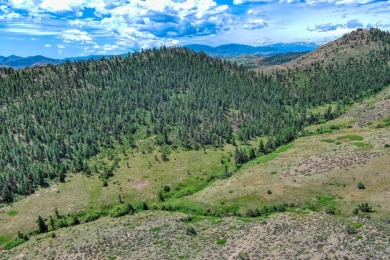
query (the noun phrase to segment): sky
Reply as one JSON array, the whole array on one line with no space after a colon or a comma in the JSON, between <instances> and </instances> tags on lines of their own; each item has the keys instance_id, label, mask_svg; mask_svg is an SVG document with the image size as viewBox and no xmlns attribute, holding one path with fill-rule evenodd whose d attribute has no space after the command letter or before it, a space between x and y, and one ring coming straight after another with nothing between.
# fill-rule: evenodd
<instances>
[{"instance_id":1,"label":"sky","mask_svg":"<svg viewBox=\"0 0 390 260\"><path fill-rule=\"evenodd\" d=\"M355 0L189 0L0 0L0 56L16 55L24 56L42 55L55 58L95 55L110 55L126 53L145 48L176 45L203 44L214 46L232 43L246 44L256 46L282 42L313 42L321 44L331 41L357 28L369 28L374 27L390 31L390 1Z\"/></svg>"}]
</instances>

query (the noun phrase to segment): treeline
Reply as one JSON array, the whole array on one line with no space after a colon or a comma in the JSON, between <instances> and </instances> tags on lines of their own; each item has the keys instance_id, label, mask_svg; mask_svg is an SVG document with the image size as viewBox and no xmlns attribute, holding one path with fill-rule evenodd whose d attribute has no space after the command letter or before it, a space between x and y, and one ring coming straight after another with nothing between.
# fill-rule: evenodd
<instances>
[{"instance_id":1,"label":"treeline","mask_svg":"<svg viewBox=\"0 0 390 260\"><path fill-rule=\"evenodd\" d=\"M309 73L317 78L311 78L303 88L289 80L293 73L306 72L287 72L276 76L260 75L217 58L212 58L203 53L196 53L184 48L162 48L133 53L126 57L114 57L97 61L88 60L54 66L38 67L15 71L8 69L0 70L0 174L0 201L11 202L16 194L28 195L49 179L65 180L66 172L91 171L85 161L105 148L112 148L116 145L136 147L136 139L154 136L160 145L173 145L192 150L207 146L220 147L227 143L233 143L235 136L244 141L263 135L272 136L275 141L270 147L291 141L307 122L306 108L331 101L353 99L378 90L389 82L389 67L385 61L389 57L388 50L376 51L369 59L329 68L314 67Z\"/></svg>"}]
</instances>

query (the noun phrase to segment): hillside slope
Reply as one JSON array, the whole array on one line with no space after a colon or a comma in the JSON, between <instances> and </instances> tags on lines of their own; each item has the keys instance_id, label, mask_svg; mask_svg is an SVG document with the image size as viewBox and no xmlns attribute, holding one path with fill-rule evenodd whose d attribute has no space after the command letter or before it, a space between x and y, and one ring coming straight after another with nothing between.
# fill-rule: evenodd
<instances>
[{"instance_id":1,"label":"hillside slope","mask_svg":"<svg viewBox=\"0 0 390 260\"><path fill-rule=\"evenodd\" d=\"M72 259L77 257L92 258L106 258L159 259L163 258L198 259L262 259L266 257L283 259L294 258L306 258L345 257L357 259L368 258L388 258L390 228L388 222L390 203L389 191L390 147L389 125L390 115L390 86L378 95L353 106L345 115L327 123L310 127L306 130L314 132L311 136L298 138L290 149L281 153L271 161L254 160L250 162L231 178L218 181L196 193L182 198L170 200L164 204L197 206L204 204L203 208L214 208L218 207L237 208L244 217L219 217L159 211L145 211L116 219L108 217L94 222L54 231L56 236L51 238L51 233L32 237L29 241L3 254L3 258L43 258ZM254 218L246 216L248 210L282 203L296 206L282 213ZM353 214L353 208L366 201L373 207L374 212ZM381 111L376 118L371 118L371 111ZM365 189L356 188L359 182L364 183ZM267 194L267 190L271 190L273 194ZM361 123L362 117L366 123Z\"/></svg>"},{"instance_id":2,"label":"hillside slope","mask_svg":"<svg viewBox=\"0 0 390 260\"><path fill-rule=\"evenodd\" d=\"M303 56L291 61L271 67L263 69L256 69L259 71L271 72L273 70L282 70L299 68L304 69L319 63L323 66L336 63L342 64L346 62L351 58L359 60L360 59L365 59L371 51L375 51L389 44L389 32L384 32L373 28L369 30L357 30L345 35L337 40L330 42Z\"/></svg>"},{"instance_id":3,"label":"hillside slope","mask_svg":"<svg viewBox=\"0 0 390 260\"><path fill-rule=\"evenodd\" d=\"M67 231L78 232L73 226L94 228L94 221L114 221L119 216L156 213L157 222L164 211L194 215L183 222L191 222L206 218L215 224L225 220L255 222L270 218L277 213L312 214L314 221L321 219L338 228L328 230L325 240L337 237L337 245L345 247L343 238L363 240L370 251L373 244L383 242L371 236L370 230L378 230L386 240L388 236L384 227L389 213L388 175L389 163L389 88L385 88L390 82L390 49L387 45L389 34L376 31L378 45L362 59L350 58L347 62L333 63L326 59L312 66L299 69L275 71L272 75L256 74L223 60L181 48L165 48L148 50L125 57L114 57L97 61L90 60L18 70L0 69L2 91L0 95L0 187L0 246L8 250L24 242L19 248L35 248L37 243L54 232L63 238ZM89 242L76 250L62 247L61 240L52 254L71 254L91 250ZM227 244L225 233L232 240L236 231L233 223L231 231L213 230L218 237L217 245ZM156 239L163 225L149 229ZM149 254L162 241L157 241L143 253ZM112 246L105 238L100 238L95 248L102 244ZM259 248L249 243L247 248L255 248L247 254L255 255ZM304 253L284 249L281 243L281 250L291 255ZM132 236L127 233L120 233L118 244L123 244L123 236ZM363 253L355 248L349 250L357 257ZM382 245L375 257L381 257L385 251ZM281 229L277 219L270 229ZM189 227L188 232L191 236L199 232ZM225 251L235 258L239 251ZM319 254L328 254L326 249L319 249ZM302 225L298 222L291 221L292 227ZM200 224L196 229L206 229L207 225ZM307 232L312 235L316 231L308 228ZM198 247L193 249L203 256ZM367 223L369 230L362 228ZM183 240L184 245L192 240Z\"/></svg>"}]
</instances>

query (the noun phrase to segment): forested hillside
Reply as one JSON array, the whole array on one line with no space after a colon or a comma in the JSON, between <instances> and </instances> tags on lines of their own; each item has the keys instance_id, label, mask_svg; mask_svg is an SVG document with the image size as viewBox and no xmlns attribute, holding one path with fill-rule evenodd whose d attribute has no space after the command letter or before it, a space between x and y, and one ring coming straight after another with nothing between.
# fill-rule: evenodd
<instances>
[{"instance_id":1,"label":"forested hillside","mask_svg":"<svg viewBox=\"0 0 390 260\"><path fill-rule=\"evenodd\" d=\"M104 148L118 146L135 146L138 139L155 138L157 144L169 150L178 147L189 149L199 149L205 146L221 147L226 143L235 143L235 138L245 141L257 136L270 136L269 141L258 152L267 153L295 138L306 124L318 122L322 116L306 112L307 108L339 100L340 107L335 111L330 110L325 116L326 120L331 119L341 112L342 105L378 91L390 82L389 54L389 33L375 31L375 40L382 43L365 58L351 58L345 63L333 63L325 66L319 63L301 70L276 71L274 75L256 74L228 62L182 48L166 48L147 50L126 57L70 62L60 65L14 71L10 69L0 69L0 121L4 123L0 125L0 201L11 202L17 194L26 195L53 179L64 181L67 171L93 173L86 160ZM245 162L250 156L244 151L237 151L243 156L239 161ZM108 169L103 178L109 177L114 169Z\"/></svg>"}]
</instances>

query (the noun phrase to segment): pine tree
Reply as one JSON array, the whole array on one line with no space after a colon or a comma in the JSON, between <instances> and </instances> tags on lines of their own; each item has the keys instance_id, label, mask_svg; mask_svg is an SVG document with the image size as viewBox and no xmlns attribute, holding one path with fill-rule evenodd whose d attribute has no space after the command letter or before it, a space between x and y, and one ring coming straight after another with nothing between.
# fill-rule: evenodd
<instances>
[{"instance_id":1,"label":"pine tree","mask_svg":"<svg viewBox=\"0 0 390 260\"><path fill-rule=\"evenodd\" d=\"M41 216L39 214L37 221L36 220L38 227L38 233L46 233L48 230L48 228L45 222Z\"/></svg>"}]
</instances>

